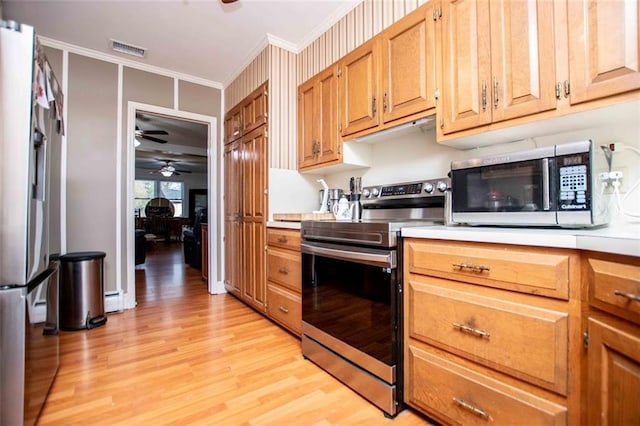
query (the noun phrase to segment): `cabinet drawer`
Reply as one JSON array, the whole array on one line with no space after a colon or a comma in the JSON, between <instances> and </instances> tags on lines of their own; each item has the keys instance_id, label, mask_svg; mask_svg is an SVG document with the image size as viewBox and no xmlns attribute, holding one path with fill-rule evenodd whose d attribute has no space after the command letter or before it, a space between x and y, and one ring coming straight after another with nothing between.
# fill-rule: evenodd
<instances>
[{"instance_id":1,"label":"cabinet drawer","mask_svg":"<svg viewBox=\"0 0 640 426\"><path fill-rule=\"evenodd\" d=\"M410 345L408 351L405 367L408 371L408 375L413 378L406 389L405 399L409 404L425 410L428 414L432 415L446 424L459 425L485 425L489 424L502 425L567 425L567 410L564 406L554 403L461 366L431 353Z\"/></svg>"},{"instance_id":2,"label":"cabinet drawer","mask_svg":"<svg viewBox=\"0 0 640 426\"><path fill-rule=\"evenodd\" d=\"M267 315L300 336L301 334L301 297L280 286L270 283L267 285Z\"/></svg>"},{"instance_id":3,"label":"cabinet drawer","mask_svg":"<svg viewBox=\"0 0 640 426\"><path fill-rule=\"evenodd\" d=\"M290 289L299 293L301 292L301 256L299 252L295 252L269 247L267 251L267 280L274 281Z\"/></svg>"},{"instance_id":4,"label":"cabinet drawer","mask_svg":"<svg viewBox=\"0 0 640 426\"><path fill-rule=\"evenodd\" d=\"M471 243L465 242L433 241L410 241L407 245L409 271L426 275L430 275L487 286L568 300L569 296L569 255L565 252L547 248L541 249Z\"/></svg>"},{"instance_id":5,"label":"cabinet drawer","mask_svg":"<svg viewBox=\"0 0 640 426\"><path fill-rule=\"evenodd\" d=\"M280 247L282 248L300 251L300 241L301 243L300 231L294 230L275 228L267 228L267 244L270 246Z\"/></svg>"},{"instance_id":6,"label":"cabinet drawer","mask_svg":"<svg viewBox=\"0 0 640 426\"><path fill-rule=\"evenodd\" d=\"M567 313L531 306L527 304L503 300L500 296L490 297L448 288L446 280L411 275L407 288L409 294L405 313L408 317L408 332L410 337L438 347L484 365L561 394L567 395L568 367L568 332L569 322Z\"/></svg>"},{"instance_id":7,"label":"cabinet drawer","mask_svg":"<svg viewBox=\"0 0 640 426\"><path fill-rule=\"evenodd\" d=\"M640 324L640 263L637 258L623 258L614 259L589 257L587 261L587 274L589 281L589 301L591 305L623 318L633 321ZM622 260L628 261L623 264Z\"/></svg>"}]
</instances>

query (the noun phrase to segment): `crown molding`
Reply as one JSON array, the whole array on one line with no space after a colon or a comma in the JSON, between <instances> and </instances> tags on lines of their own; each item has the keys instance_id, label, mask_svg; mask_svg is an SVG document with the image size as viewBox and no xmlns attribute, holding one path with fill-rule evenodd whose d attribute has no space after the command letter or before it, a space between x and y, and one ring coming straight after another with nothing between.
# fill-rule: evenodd
<instances>
[{"instance_id":1,"label":"crown molding","mask_svg":"<svg viewBox=\"0 0 640 426\"><path fill-rule=\"evenodd\" d=\"M116 64L120 64L127 67L149 72L213 88L223 90L224 87L222 83L205 79L187 74L182 73L163 68L142 63L117 56L79 46L42 36L38 36L40 43L45 46L96 59Z\"/></svg>"}]
</instances>

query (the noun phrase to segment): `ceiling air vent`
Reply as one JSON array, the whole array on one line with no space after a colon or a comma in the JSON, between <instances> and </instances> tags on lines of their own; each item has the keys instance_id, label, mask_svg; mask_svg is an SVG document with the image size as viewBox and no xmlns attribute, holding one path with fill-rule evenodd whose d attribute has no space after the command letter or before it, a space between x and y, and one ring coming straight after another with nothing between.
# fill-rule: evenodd
<instances>
[{"instance_id":1,"label":"ceiling air vent","mask_svg":"<svg viewBox=\"0 0 640 426\"><path fill-rule=\"evenodd\" d=\"M144 57L146 52L146 48L144 48L125 43L115 40L111 39L111 48L115 51L134 56L139 57Z\"/></svg>"}]
</instances>

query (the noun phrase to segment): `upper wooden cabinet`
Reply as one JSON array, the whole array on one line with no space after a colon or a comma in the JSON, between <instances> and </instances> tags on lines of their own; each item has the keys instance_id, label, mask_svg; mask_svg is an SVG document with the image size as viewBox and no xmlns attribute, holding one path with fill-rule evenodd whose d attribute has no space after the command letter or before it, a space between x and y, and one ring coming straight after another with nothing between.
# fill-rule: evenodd
<instances>
[{"instance_id":1,"label":"upper wooden cabinet","mask_svg":"<svg viewBox=\"0 0 640 426\"><path fill-rule=\"evenodd\" d=\"M435 69L435 55L436 49L434 14L433 4L429 4L408 15L384 31L381 36L382 50L382 100L383 122L388 123L404 117L420 113L435 108L435 88L436 84Z\"/></svg>"},{"instance_id":2,"label":"upper wooden cabinet","mask_svg":"<svg viewBox=\"0 0 640 426\"><path fill-rule=\"evenodd\" d=\"M298 91L298 168L303 170L324 164L340 161L340 141L338 136L337 111L337 98L338 88L336 67L330 67L313 78L299 86Z\"/></svg>"},{"instance_id":3,"label":"upper wooden cabinet","mask_svg":"<svg viewBox=\"0 0 640 426\"><path fill-rule=\"evenodd\" d=\"M640 89L640 9L636 0L617 1L605 0L570 0L568 4L568 28L570 56L570 85L569 90L571 105Z\"/></svg>"},{"instance_id":4,"label":"upper wooden cabinet","mask_svg":"<svg viewBox=\"0 0 640 426\"><path fill-rule=\"evenodd\" d=\"M244 99L239 104L235 106L225 115L224 124L224 140L225 144L231 143L255 129L267 123L268 117L268 100L267 83L265 82Z\"/></svg>"},{"instance_id":5,"label":"upper wooden cabinet","mask_svg":"<svg viewBox=\"0 0 640 426\"><path fill-rule=\"evenodd\" d=\"M365 43L342 58L338 63L340 128L341 135L345 136L377 126L379 122L379 106L380 102L378 93L379 79L379 38L374 38Z\"/></svg>"},{"instance_id":6,"label":"upper wooden cabinet","mask_svg":"<svg viewBox=\"0 0 640 426\"><path fill-rule=\"evenodd\" d=\"M447 134L500 121L516 118L552 109L556 107L556 82L554 34L554 2L543 0L528 2L517 2L501 0L451 0L442 2L441 23L442 60L440 69L442 104L440 122L441 134Z\"/></svg>"},{"instance_id":7,"label":"upper wooden cabinet","mask_svg":"<svg viewBox=\"0 0 640 426\"><path fill-rule=\"evenodd\" d=\"M266 83L265 83L252 92L245 100L242 105L242 133L245 134L262 125L267 122L267 104L268 96Z\"/></svg>"},{"instance_id":8,"label":"upper wooden cabinet","mask_svg":"<svg viewBox=\"0 0 640 426\"><path fill-rule=\"evenodd\" d=\"M238 105L235 107L226 114L224 122L224 126L225 136L224 140L226 144L230 143L238 139L242 136L242 105Z\"/></svg>"}]
</instances>

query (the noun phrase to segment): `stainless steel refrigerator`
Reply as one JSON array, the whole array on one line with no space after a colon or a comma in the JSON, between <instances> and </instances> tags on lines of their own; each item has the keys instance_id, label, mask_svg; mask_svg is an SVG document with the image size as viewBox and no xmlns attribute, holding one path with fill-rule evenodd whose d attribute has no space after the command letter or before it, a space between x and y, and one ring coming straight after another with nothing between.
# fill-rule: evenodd
<instances>
[{"instance_id":1,"label":"stainless steel refrigerator","mask_svg":"<svg viewBox=\"0 0 640 426\"><path fill-rule=\"evenodd\" d=\"M60 209L59 190L60 186L59 167L52 165L56 173L52 173L51 158L60 158L63 101L59 85L31 27L13 22L0 20L0 425L35 424L57 372L59 364L57 289L57 262L51 254L57 247L50 247L50 241L59 245L59 212L53 209ZM58 219L50 222L51 215Z\"/></svg>"}]
</instances>

